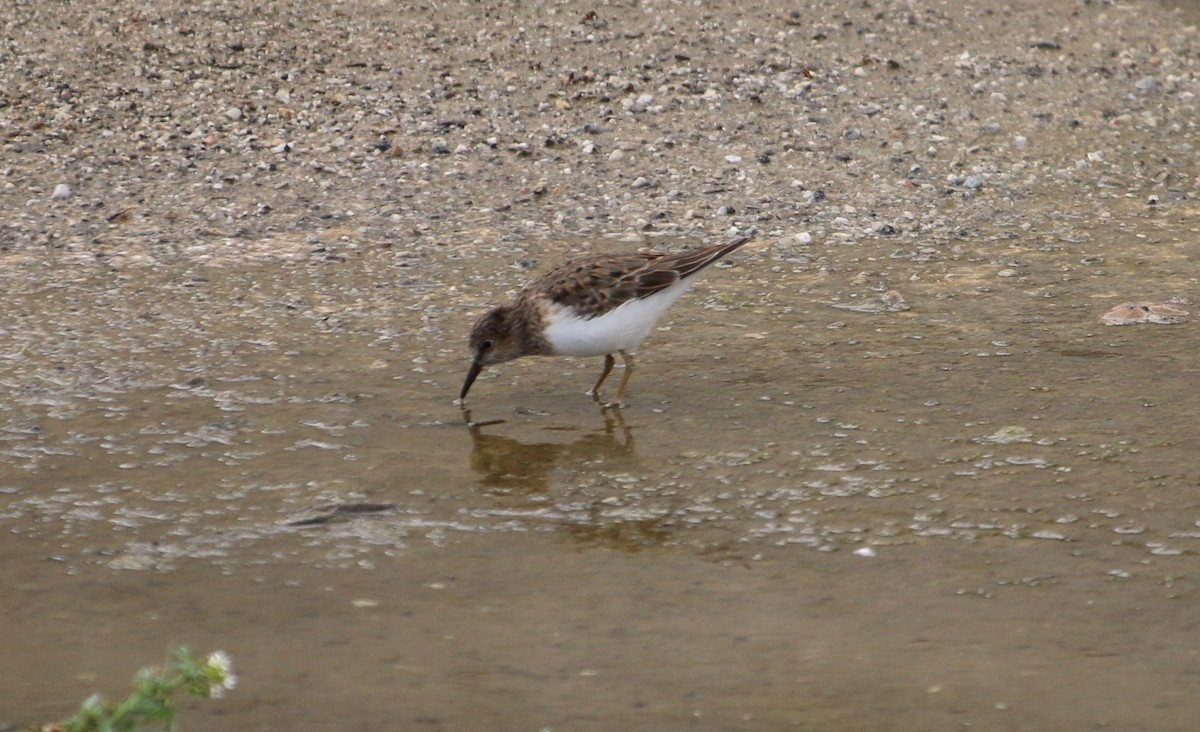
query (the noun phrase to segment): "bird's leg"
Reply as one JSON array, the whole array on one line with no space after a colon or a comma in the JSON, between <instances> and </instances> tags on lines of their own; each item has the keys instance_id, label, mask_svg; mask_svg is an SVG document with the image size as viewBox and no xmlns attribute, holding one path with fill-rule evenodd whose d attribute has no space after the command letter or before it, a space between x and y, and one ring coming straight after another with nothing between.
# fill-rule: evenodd
<instances>
[{"instance_id":1,"label":"bird's leg","mask_svg":"<svg viewBox=\"0 0 1200 732\"><path fill-rule=\"evenodd\" d=\"M598 380L592 388L586 394L591 396L598 401L599 397L599 389L614 367L615 360L611 354L606 354L604 368Z\"/></svg>"},{"instance_id":2,"label":"bird's leg","mask_svg":"<svg viewBox=\"0 0 1200 732\"><path fill-rule=\"evenodd\" d=\"M605 404L605 408L622 408L621 399L624 393L633 371L634 364L632 355L623 350L619 350L624 362L624 374L621 382L612 400Z\"/></svg>"}]
</instances>

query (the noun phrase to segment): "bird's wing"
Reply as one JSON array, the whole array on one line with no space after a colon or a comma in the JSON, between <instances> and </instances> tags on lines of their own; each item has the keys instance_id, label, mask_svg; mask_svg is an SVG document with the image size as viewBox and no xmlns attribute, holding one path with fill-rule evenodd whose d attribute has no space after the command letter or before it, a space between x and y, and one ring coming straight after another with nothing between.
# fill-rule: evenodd
<instances>
[{"instance_id":1,"label":"bird's wing","mask_svg":"<svg viewBox=\"0 0 1200 732\"><path fill-rule=\"evenodd\" d=\"M750 237L741 237L725 244L663 256L637 271L630 273L627 278L634 280L636 285L636 297L647 297L695 274L749 241Z\"/></svg>"},{"instance_id":2,"label":"bird's wing","mask_svg":"<svg viewBox=\"0 0 1200 732\"><path fill-rule=\"evenodd\" d=\"M532 283L526 291L546 296L554 303L570 308L583 318L597 317L638 296L637 273L664 255L656 253L635 253L631 254L597 254L570 260L548 271Z\"/></svg>"},{"instance_id":3,"label":"bird's wing","mask_svg":"<svg viewBox=\"0 0 1200 732\"><path fill-rule=\"evenodd\" d=\"M570 260L548 271L529 285L523 294L546 296L553 302L572 309L581 317L592 318L605 314L631 299L645 298L691 276L749 241L750 237L741 237L725 244L674 254L653 253L595 254Z\"/></svg>"}]
</instances>

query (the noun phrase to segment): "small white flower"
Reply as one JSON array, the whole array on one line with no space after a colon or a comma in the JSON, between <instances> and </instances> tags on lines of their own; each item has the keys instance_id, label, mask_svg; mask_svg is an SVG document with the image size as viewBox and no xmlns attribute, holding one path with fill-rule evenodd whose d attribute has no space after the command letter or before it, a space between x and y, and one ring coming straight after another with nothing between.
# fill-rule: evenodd
<instances>
[{"instance_id":1,"label":"small white flower","mask_svg":"<svg viewBox=\"0 0 1200 732\"><path fill-rule=\"evenodd\" d=\"M214 698L220 697L227 690L235 689L237 680L232 670L232 661L228 654L219 650L210 653L205 662L205 669L206 675L211 681L210 696Z\"/></svg>"}]
</instances>

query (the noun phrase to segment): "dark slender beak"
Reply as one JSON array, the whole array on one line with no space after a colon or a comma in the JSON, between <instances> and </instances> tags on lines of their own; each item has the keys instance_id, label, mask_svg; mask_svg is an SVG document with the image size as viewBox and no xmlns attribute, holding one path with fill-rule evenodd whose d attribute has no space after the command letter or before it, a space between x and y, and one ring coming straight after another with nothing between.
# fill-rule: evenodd
<instances>
[{"instance_id":1,"label":"dark slender beak","mask_svg":"<svg viewBox=\"0 0 1200 732\"><path fill-rule=\"evenodd\" d=\"M464 400L471 386L483 369L483 365L477 361L474 361L469 370L462 388L459 399Z\"/></svg>"}]
</instances>

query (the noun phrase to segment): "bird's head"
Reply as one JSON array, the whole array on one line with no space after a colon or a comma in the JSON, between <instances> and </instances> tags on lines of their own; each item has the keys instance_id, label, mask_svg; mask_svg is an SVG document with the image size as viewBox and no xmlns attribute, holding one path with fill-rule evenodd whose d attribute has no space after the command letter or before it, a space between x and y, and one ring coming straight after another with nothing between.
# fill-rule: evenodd
<instances>
[{"instance_id":1,"label":"bird's head","mask_svg":"<svg viewBox=\"0 0 1200 732\"><path fill-rule=\"evenodd\" d=\"M523 354L520 341L514 332L511 316L512 305L503 305L492 309L480 317L472 329L469 338L469 347L473 360L459 398L464 399L475 379L485 367L515 359Z\"/></svg>"}]
</instances>

